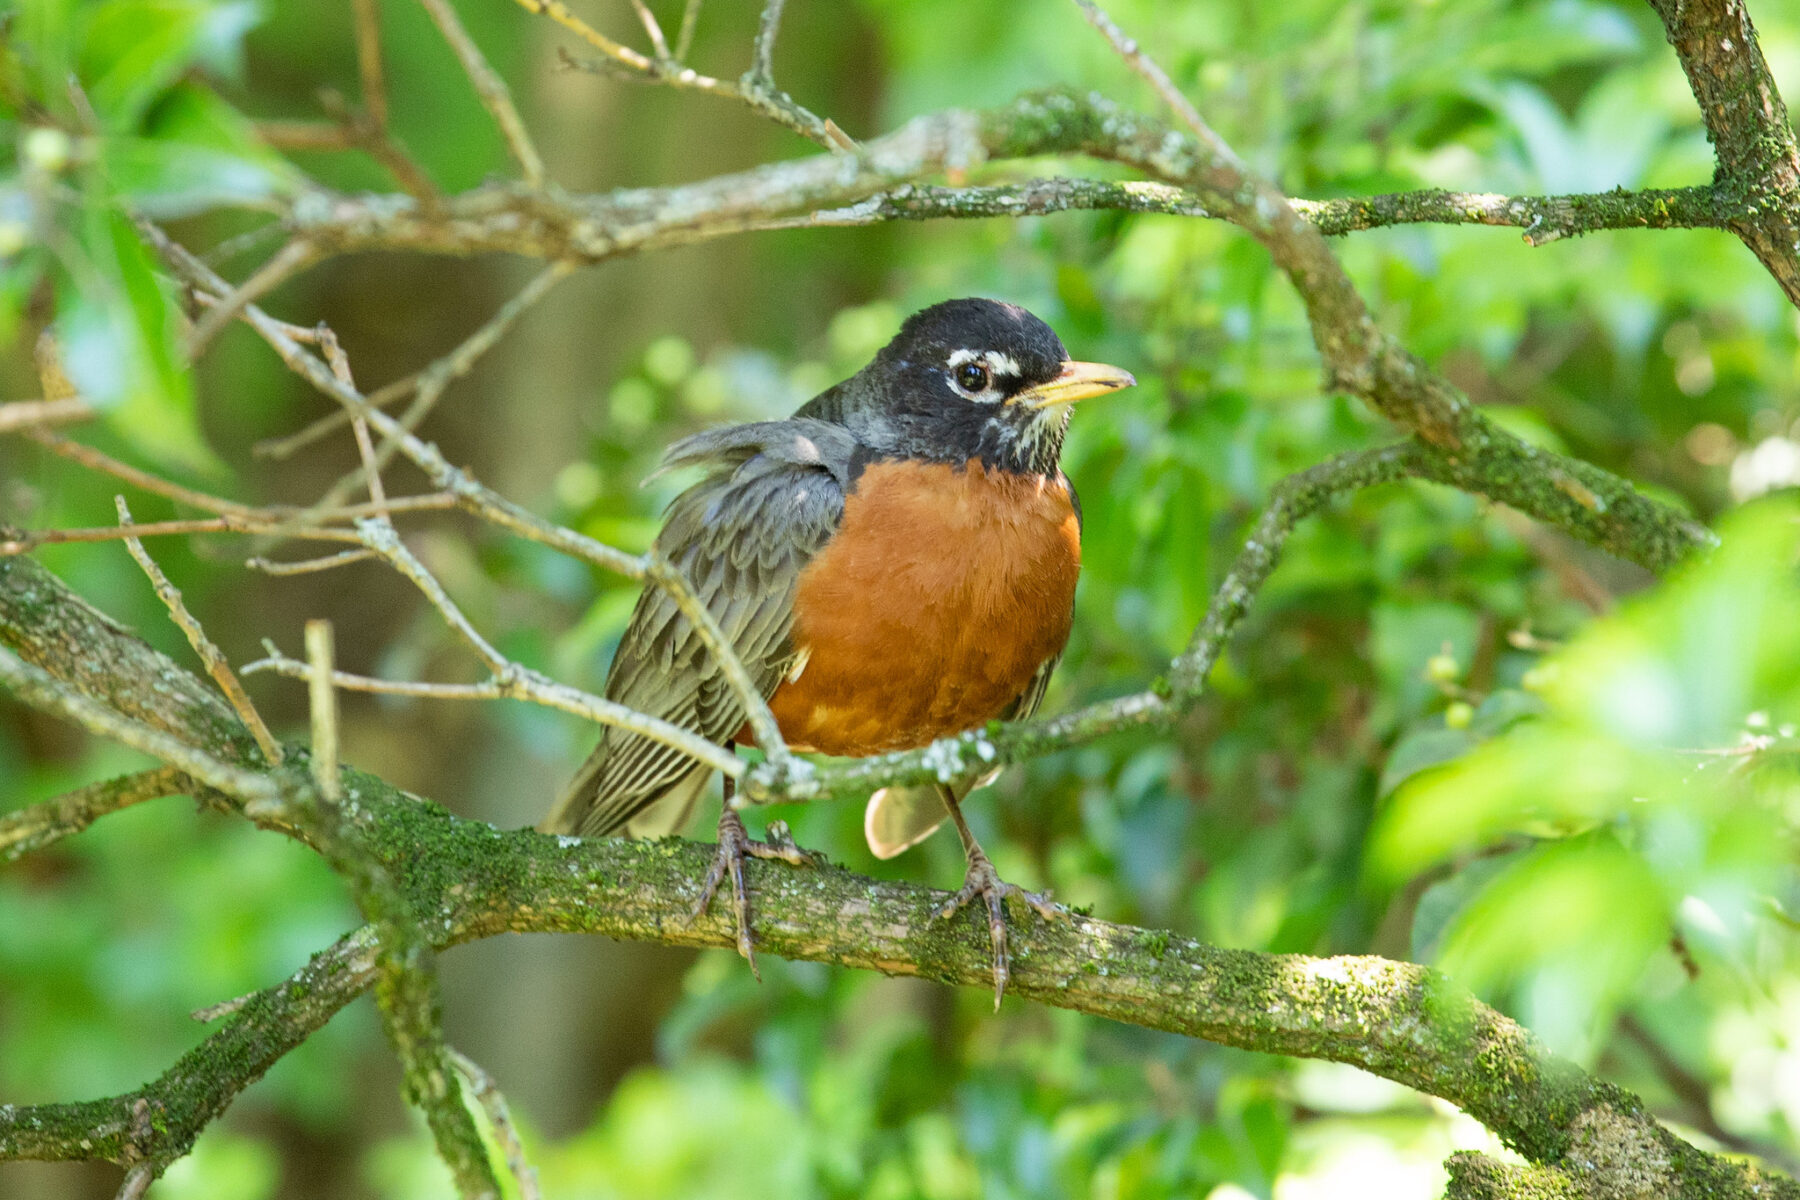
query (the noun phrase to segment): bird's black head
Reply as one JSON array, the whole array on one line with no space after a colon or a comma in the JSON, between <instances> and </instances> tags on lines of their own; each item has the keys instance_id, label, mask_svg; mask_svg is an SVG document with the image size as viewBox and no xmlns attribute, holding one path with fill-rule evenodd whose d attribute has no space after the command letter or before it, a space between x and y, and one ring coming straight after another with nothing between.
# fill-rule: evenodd
<instances>
[{"instance_id":1,"label":"bird's black head","mask_svg":"<svg viewBox=\"0 0 1800 1200\"><path fill-rule=\"evenodd\" d=\"M989 468L1044 475L1055 472L1073 401L1131 385L1131 374L1105 365L1070 361L1061 340L1044 322L1016 305L983 299L960 299L938 304L910 316L894 339L858 374L806 406L802 414L841 421L878 455L960 464L978 458Z\"/></svg>"}]
</instances>

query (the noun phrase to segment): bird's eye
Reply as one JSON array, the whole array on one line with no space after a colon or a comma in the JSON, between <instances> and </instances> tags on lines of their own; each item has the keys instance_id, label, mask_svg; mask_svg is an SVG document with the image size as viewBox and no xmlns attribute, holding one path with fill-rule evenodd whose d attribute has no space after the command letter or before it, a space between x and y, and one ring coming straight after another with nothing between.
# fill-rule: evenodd
<instances>
[{"instance_id":1,"label":"bird's eye","mask_svg":"<svg viewBox=\"0 0 1800 1200\"><path fill-rule=\"evenodd\" d=\"M958 368L955 375L956 382L961 389L971 394L980 393L988 388L990 381L990 374L987 368L975 362L968 362Z\"/></svg>"}]
</instances>

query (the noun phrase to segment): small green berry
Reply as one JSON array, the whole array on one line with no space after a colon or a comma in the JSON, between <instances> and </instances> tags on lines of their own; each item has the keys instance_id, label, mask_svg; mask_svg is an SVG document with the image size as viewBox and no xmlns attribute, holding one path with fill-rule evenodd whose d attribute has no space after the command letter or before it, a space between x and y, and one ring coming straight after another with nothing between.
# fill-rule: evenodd
<instances>
[{"instance_id":1,"label":"small green berry","mask_svg":"<svg viewBox=\"0 0 1800 1200\"><path fill-rule=\"evenodd\" d=\"M1460 677L1461 668L1454 656L1447 653L1439 653L1428 660L1426 667L1427 678L1434 682L1441 683L1453 682Z\"/></svg>"},{"instance_id":2,"label":"small green berry","mask_svg":"<svg viewBox=\"0 0 1800 1200\"><path fill-rule=\"evenodd\" d=\"M1471 725L1474 714L1474 707L1467 702L1456 701L1447 706L1444 715L1444 721L1447 728L1454 730L1465 730Z\"/></svg>"},{"instance_id":3,"label":"small green berry","mask_svg":"<svg viewBox=\"0 0 1800 1200\"><path fill-rule=\"evenodd\" d=\"M21 144L21 156L29 165L50 174L60 173L70 162L73 152L73 144L67 133L52 127L38 126L26 133Z\"/></svg>"}]
</instances>

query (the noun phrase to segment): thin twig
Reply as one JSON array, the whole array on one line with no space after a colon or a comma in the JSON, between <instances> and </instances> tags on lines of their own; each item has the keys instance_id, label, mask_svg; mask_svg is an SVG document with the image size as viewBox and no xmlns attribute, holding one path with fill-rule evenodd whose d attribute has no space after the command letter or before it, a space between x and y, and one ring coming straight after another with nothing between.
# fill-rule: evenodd
<instances>
[{"instance_id":1,"label":"thin twig","mask_svg":"<svg viewBox=\"0 0 1800 1200\"><path fill-rule=\"evenodd\" d=\"M652 59L599 33L558 0L515 0L522 7L535 14L546 16L580 38L604 56L595 63L564 55L564 61L571 66L607 76L703 92L736 100L779 124L834 152L854 152L858 146L832 121L817 116L774 87L772 80L757 73L754 67L735 84L699 73L677 61Z\"/></svg>"},{"instance_id":2,"label":"thin twig","mask_svg":"<svg viewBox=\"0 0 1800 1200\"><path fill-rule=\"evenodd\" d=\"M128 1171L114 1200L142 1200L146 1195L150 1186L156 1178L156 1172L152 1164L144 1163L133 1167Z\"/></svg>"},{"instance_id":3,"label":"thin twig","mask_svg":"<svg viewBox=\"0 0 1800 1200\"><path fill-rule=\"evenodd\" d=\"M0 646L0 683L31 706L67 718L92 733L147 754L185 773L197 782L244 801L273 800L278 794L277 786L268 776L221 760L161 730L119 714L116 710L72 689L47 672L23 660L7 648Z\"/></svg>"},{"instance_id":4,"label":"thin twig","mask_svg":"<svg viewBox=\"0 0 1800 1200\"><path fill-rule=\"evenodd\" d=\"M518 1186L520 1200L541 1200L542 1194L535 1169L530 1165L504 1096L491 1076L473 1060L453 1048L447 1048L449 1060L465 1080L471 1092L486 1114L495 1139L501 1147L509 1169Z\"/></svg>"},{"instance_id":5,"label":"thin twig","mask_svg":"<svg viewBox=\"0 0 1800 1200\"><path fill-rule=\"evenodd\" d=\"M604 725L615 726L677 749L701 763L735 777L744 772L743 760L684 728L577 689L515 664L509 676L472 684L458 684L386 680L339 671L332 673L332 684L340 690L441 700L483 701L513 699L555 709ZM244 675L268 672L300 680L311 679L307 664L284 654L272 644L265 642L265 657L241 668Z\"/></svg>"},{"instance_id":6,"label":"thin twig","mask_svg":"<svg viewBox=\"0 0 1800 1200\"><path fill-rule=\"evenodd\" d=\"M322 257L320 249L305 237L299 237L290 241L242 284L228 292L207 310L193 326L186 343L186 352L189 358L199 358L216 334L249 304Z\"/></svg>"},{"instance_id":7,"label":"thin twig","mask_svg":"<svg viewBox=\"0 0 1800 1200\"><path fill-rule=\"evenodd\" d=\"M450 597L439 581L409 550L390 523L377 519L365 519L358 522L358 531L365 546L381 557L414 584L450 627L476 654L495 676L504 678L513 665L474 626Z\"/></svg>"},{"instance_id":8,"label":"thin twig","mask_svg":"<svg viewBox=\"0 0 1800 1200\"><path fill-rule=\"evenodd\" d=\"M42 545L116 540L126 537L143 537L198 533L280 534L285 537L326 541L359 542L360 538L354 531L321 527L297 527L277 521L227 515L209 519L177 520L146 523L125 531L115 526L29 532L16 539L0 540L0 558L26 553Z\"/></svg>"},{"instance_id":9,"label":"thin twig","mask_svg":"<svg viewBox=\"0 0 1800 1200\"><path fill-rule=\"evenodd\" d=\"M312 735L311 772L315 785L326 802L334 805L340 796L338 713L336 694L332 681L334 653L333 627L329 621L316 619L305 622L304 638L308 659L308 692Z\"/></svg>"},{"instance_id":10,"label":"thin twig","mask_svg":"<svg viewBox=\"0 0 1800 1200\"><path fill-rule=\"evenodd\" d=\"M661 61L668 61L673 58L660 25L644 0L631 0L632 6L651 41L656 58Z\"/></svg>"},{"instance_id":11,"label":"thin twig","mask_svg":"<svg viewBox=\"0 0 1800 1200\"><path fill-rule=\"evenodd\" d=\"M295 561L273 561L259 556L247 559L245 565L247 569L257 570L273 576L282 577L295 576L323 571L346 565L378 558L374 552L366 548L356 548L321 557Z\"/></svg>"},{"instance_id":12,"label":"thin twig","mask_svg":"<svg viewBox=\"0 0 1800 1200\"><path fill-rule=\"evenodd\" d=\"M383 71L379 6L376 0L353 0L353 7L361 101L375 129L384 135L387 131L388 110Z\"/></svg>"},{"instance_id":13,"label":"thin twig","mask_svg":"<svg viewBox=\"0 0 1800 1200\"><path fill-rule=\"evenodd\" d=\"M461 63L481 101L497 124L513 156L520 166L526 185L534 189L542 187L544 180L543 163L513 102L507 84L492 68L479 48L467 32L448 0L419 0Z\"/></svg>"},{"instance_id":14,"label":"thin twig","mask_svg":"<svg viewBox=\"0 0 1800 1200\"><path fill-rule=\"evenodd\" d=\"M418 373L412 401L399 418L399 428L409 432L416 429L431 412L451 382L469 372L477 360L501 338L520 314L545 295L555 283L574 270L574 264L560 261L545 268L456 349ZM385 468L401 446L395 436L385 433L381 445L371 454L364 454L362 464L335 482L317 502L321 507L339 503L372 473ZM344 409L343 414L351 423L368 418L354 409Z\"/></svg>"},{"instance_id":15,"label":"thin twig","mask_svg":"<svg viewBox=\"0 0 1800 1200\"><path fill-rule=\"evenodd\" d=\"M251 734L270 766L278 766L283 760L283 751L272 735L223 654L205 633L199 622L186 607L181 593L168 579L136 536L127 536L124 540L128 550L150 581L154 590L218 687ZM114 496L121 526L129 530L133 523L125 498Z\"/></svg>"},{"instance_id":16,"label":"thin twig","mask_svg":"<svg viewBox=\"0 0 1800 1200\"><path fill-rule=\"evenodd\" d=\"M467 375L477 363L510 329L515 321L577 267L573 262L559 261L546 266L478 328L451 351L415 373L377 389L366 398L370 407L381 408L414 393L421 398L401 419L407 429L416 429L449 385ZM352 421L350 412L340 407L295 434L257 444L252 451L259 456L282 459ZM384 466L387 460L378 453L377 462Z\"/></svg>"},{"instance_id":17,"label":"thin twig","mask_svg":"<svg viewBox=\"0 0 1800 1200\"><path fill-rule=\"evenodd\" d=\"M209 512L248 519L269 515L270 511L198 492L127 464L93 448L42 429L26 431L38 444L56 454L96 471L106 473L144 490Z\"/></svg>"},{"instance_id":18,"label":"thin twig","mask_svg":"<svg viewBox=\"0 0 1800 1200\"><path fill-rule=\"evenodd\" d=\"M632 71L655 76L656 64L650 58L600 33L558 0L515 0L519 5L535 15L545 16L573 33L613 62Z\"/></svg>"},{"instance_id":19,"label":"thin twig","mask_svg":"<svg viewBox=\"0 0 1800 1200\"><path fill-rule=\"evenodd\" d=\"M679 61L685 61L691 50L699 16L702 0L685 0L682 18L673 57Z\"/></svg>"},{"instance_id":20,"label":"thin twig","mask_svg":"<svg viewBox=\"0 0 1800 1200\"><path fill-rule=\"evenodd\" d=\"M376 519L392 527L392 522L386 510L386 494L366 420L361 413L351 413L351 422L355 441L363 469L363 475L371 501L377 508ZM347 358L334 332L322 322L317 328L317 343L335 377L347 388L355 388L354 378ZM328 495L319 505L328 506L337 501Z\"/></svg>"},{"instance_id":21,"label":"thin twig","mask_svg":"<svg viewBox=\"0 0 1800 1200\"><path fill-rule=\"evenodd\" d=\"M1107 38L1131 69L1144 78L1204 145L1217 152L1223 152L1235 163L1235 157L1202 118L1195 107L1172 81L1164 70L1144 52L1136 40L1127 35L1093 0L1074 0L1088 21Z\"/></svg>"},{"instance_id":22,"label":"thin twig","mask_svg":"<svg viewBox=\"0 0 1800 1200\"><path fill-rule=\"evenodd\" d=\"M83 830L98 818L138 803L188 791L194 785L176 768L164 766L93 784L0 817L0 862L9 862Z\"/></svg>"},{"instance_id":23,"label":"thin twig","mask_svg":"<svg viewBox=\"0 0 1800 1200\"><path fill-rule=\"evenodd\" d=\"M773 61L774 46L778 36L785 0L765 0L753 46L753 57L751 74L758 84L771 89L774 87Z\"/></svg>"},{"instance_id":24,"label":"thin twig","mask_svg":"<svg viewBox=\"0 0 1800 1200\"><path fill-rule=\"evenodd\" d=\"M418 202L421 218L433 222L442 216L444 201L435 184L422 166L413 160L385 126L378 126L368 111L352 107L339 93L328 89L320 93L320 104L333 120L341 135L320 145L298 145L293 148L334 149L356 149L368 155L384 167L408 194Z\"/></svg>"},{"instance_id":25,"label":"thin twig","mask_svg":"<svg viewBox=\"0 0 1800 1200\"><path fill-rule=\"evenodd\" d=\"M92 418L96 412L86 401L78 397L55 399L25 400L0 404L0 435L19 430L28 430L54 424L74 423Z\"/></svg>"},{"instance_id":26,"label":"thin twig","mask_svg":"<svg viewBox=\"0 0 1800 1200\"><path fill-rule=\"evenodd\" d=\"M304 349L276 322L253 304L245 309L244 317L294 371L399 444L402 451L442 489L458 497L468 509L484 519L635 578L650 578L652 564L540 519L453 469L436 449L418 439L387 414L369 408L365 398ZM713 618L677 570L661 570L659 580L709 647L758 730L767 728L771 739L765 750L769 762L782 771L797 771L762 696ZM450 624L489 666L501 688L517 688L521 667L505 658L467 621L432 574L407 551L392 528L365 521L358 524L357 537L415 583ZM205 265L152 224L144 224L146 234L189 284L211 288L216 279ZM735 757L720 753L701 758L736 776L741 770Z\"/></svg>"}]
</instances>

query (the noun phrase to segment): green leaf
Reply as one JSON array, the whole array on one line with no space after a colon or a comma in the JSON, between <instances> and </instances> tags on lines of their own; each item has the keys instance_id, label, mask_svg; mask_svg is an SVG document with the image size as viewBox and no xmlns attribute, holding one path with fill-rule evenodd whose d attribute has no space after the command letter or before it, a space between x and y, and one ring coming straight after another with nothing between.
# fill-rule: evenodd
<instances>
[{"instance_id":1,"label":"green leaf","mask_svg":"<svg viewBox=\"0 0 1800 1200\"><path fill-rule=\"evenodd\" d=\"M106 129L121 132L133 130L151 104L187 70L198 64L229 73L236 72L241 38L257 20L256 5L242 2L217 4L199 0L108 0L85 11L79 56L79 73L92 106Z\"/></svg>"},{"instance_id":2,"label":"green leaf","mask_svg":"<svg viewBox=\"0 0 1800 1200\"><path fill-rule=\"evenodd\" d=\"M151 139L122 138L109 141L105 150L112 185L140 211L153 218L182 217L219 206L247 206L278 198L296 179L292 172L206 146Z\"/></svg>"},{"instance_id":3,"label":"green leaf","mask_svg":"<svg viewBox=\"0 0 1800 1200\"><path fill-rule=\"evenodd\" d=\"M1550 722L1526 724L1437 769L1416 774L1397 790L1370 835L1369 862L1375 874L1393 881L1516 832L1553 836L1586 828L1666 784L1672 774L1667 762Z\"/></svg>"},{"instance_id":4,"label":"green leaf","mask_svg":"<svg viewBox=\"0 0 1800 1200\"><path fill-rule=\"evenodd\" d=\"M207 447L199 429L191 380L178 348L176 311L153 271L149 256L124 216L93 209L81 233L82 260L73 266L74 279L65 279L55 325L68 374L84 396L144 455L163 466L217 473L223 468Z\"/></svg>"},{"instance_id":5,"label":"green leaf","mask_svg":"<svg viewBox=\"0 0 1800 1200\"><path fill-rule=\"evenodd\" d=\"M1475 734L1467 730L1426 727L1409 733L1401 738L1389 755L1383 769L1378 787L1378 796L1385 798L1401 785L1419 773L1462 757L1478 745L1480 741Z\"/></svg>"},{"instance_id":6,"label":"green leaf","mask_svg":"<svg viewBox=\"0 0 1800 1200\"><path fill-rule=\"evenodd\" d=\"M1603 1018L1634 989L1650 958L1668 941L1670 901L1649 865L1608 836L1595 836L1541 847L1510 864L1449 924L1438 966L1476 991L1490 994L1501 986L1528 984L1526 1020L1554 1045L1566 1050L1584 1040L1596 1018Z\"/></svg>"}]
</instances>

